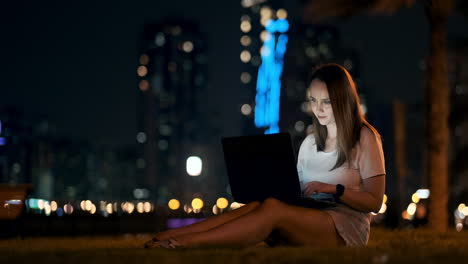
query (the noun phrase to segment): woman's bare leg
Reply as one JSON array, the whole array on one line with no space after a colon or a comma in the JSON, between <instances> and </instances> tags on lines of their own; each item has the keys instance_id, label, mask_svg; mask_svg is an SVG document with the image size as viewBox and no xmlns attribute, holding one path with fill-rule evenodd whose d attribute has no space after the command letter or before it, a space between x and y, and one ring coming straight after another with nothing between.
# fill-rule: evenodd
<instances>
[{"instance_id":1,"label":"woman's bare leg","mask_svg":"<svg viewBox=\"0 0 468 264\"><path fill-rule=\"evenodd\" d=\"M224 224L228 222L244 215L252 211L257 208L261 204L258 202L251 202L237 209L218 215L210 217L202 221L180 228L167 230L156 234L155 237L160 240L168 239L171 237L179 236L191 233L198 232L203 232Z\"/></svg>"},{"instance_id":2,"label":"woman's bare leg","mask_svg":"<svg viewBox=\"0 0 468 264\"><path fill-rule=\"evenodd\" d=\"M173 237L184 247L211 246L247 246L256 244L266 239L272 231L276 229L289 241L293 244L300 245L331 246L336 246L342 244L337 235L333 221L329 215L322 211L288 205L273 198L269 198L254 210L222 225L216 227L207 231L187 234Z\"/></svg>"}]
</instances>

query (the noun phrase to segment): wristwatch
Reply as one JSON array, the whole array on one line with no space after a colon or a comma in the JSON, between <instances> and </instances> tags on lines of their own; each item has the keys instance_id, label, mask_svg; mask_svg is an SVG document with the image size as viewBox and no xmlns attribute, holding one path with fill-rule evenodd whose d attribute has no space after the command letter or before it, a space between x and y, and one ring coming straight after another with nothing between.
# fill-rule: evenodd
<instances>
[{"instance_id":1,"label":"wristwatch","mask_svg":"<svg viewBox=\"0 0 468 264\"><path fill-rule=\"evenodd\" d=\"M341 184L337 184L336 187L336 193L334 194L335 198L335 200L337 200L338 201L342 195L343 195L345 190L345 186Z\"/></svg>"}]
</instances>

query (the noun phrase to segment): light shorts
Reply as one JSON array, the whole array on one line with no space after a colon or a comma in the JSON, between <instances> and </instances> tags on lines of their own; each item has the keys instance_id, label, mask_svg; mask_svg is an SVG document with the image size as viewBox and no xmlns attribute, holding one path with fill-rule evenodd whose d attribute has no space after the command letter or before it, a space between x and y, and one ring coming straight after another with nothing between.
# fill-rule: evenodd
<instances>
[{"instance_id":1,"label":"light shorts","mask_svg":"<svg viewBox=\"0 0 468 264\"><path fill-rule=\"evenodd\" d=\"M342 237L346 244L346 246L363 246L367 245L369 239L370 229L370 219L371 217L369 213L364 213L353 209L343 204L339 204L335 207L331 207L322 210L329 214L332 218L334 222L338 234Z\"/></svg>"}]
</instances>

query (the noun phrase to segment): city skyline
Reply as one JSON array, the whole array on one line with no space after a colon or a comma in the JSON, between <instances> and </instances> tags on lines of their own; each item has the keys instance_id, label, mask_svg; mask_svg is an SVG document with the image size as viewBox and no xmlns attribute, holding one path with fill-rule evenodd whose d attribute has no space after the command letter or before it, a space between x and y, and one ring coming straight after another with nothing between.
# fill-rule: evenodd
<instances>
[{"instance_id":1,"label":"city skyline","mask_svg":"<svg viewBox=\"0 0 468 264\"><path fill-rule=\"evenodd\" d=\"M241 7L237 1L216 5L217 1L208 1L203 5L187 2L179 10L174 3L157 4L140 2L126 5L115 3L110 4L100 3L92 8L86 4L56 3L9 3L2 11L2 28L6 41L2 42L1 55L3 62L1 67L2 93L0 107L11 106L24 111L26 116L39 119L43 118L56 125L59 132L72 138L89 140L114 146L136 144L137 126L136 110L138 87L136 68L138 64L138 35L142 30L145 22L156 22L165 18L185 18L198 23L208 39L208 73L209 86L200 95L207 100L201 107L201 113L217 112L218 120L225 136L241 134L241 118L240 107L246 100L238 81L241 64L239 60L239 19L241 15ZM427 56L427 23L424 19L422 6L399 11L393 16L384 17L363 15L347 19L335 19L329 23L337 27L346 46L357 49L362 59L362 80L371 99L379 94L389 102L394 98L415 102L423 101L421 61ZM467 37L468 33L462 30L467 21L458 15L452 15L449 24L449 39ZM284 5L292 21L301 21L299 3L289 2Z\"/></svg>"}]
</instances>

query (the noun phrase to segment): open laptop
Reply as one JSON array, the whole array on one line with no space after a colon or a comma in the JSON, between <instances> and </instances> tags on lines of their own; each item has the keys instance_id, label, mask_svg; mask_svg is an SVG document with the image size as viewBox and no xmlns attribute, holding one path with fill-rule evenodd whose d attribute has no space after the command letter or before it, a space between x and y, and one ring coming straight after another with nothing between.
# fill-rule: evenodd
<instances>
[{"instance_id":1,"label":"open laptop","mask_svg":"<svg viewBox=\"0 0 468 264\"><path fill-rule=\"evenodd\" d=\"M328 198L323 199L323 194L318 194L322 196L320 200L316 196L306 197L302 196L296 165L296 161L290 135L286 133L275 134L231 137L222 138L222 143L226 167L232 195L235 201L244 204L254 201L262 201L269 197L273 197L290 204L306 207L315 208L324 208L337 205L329 194Z\"/></svg>"}]
</instances>

